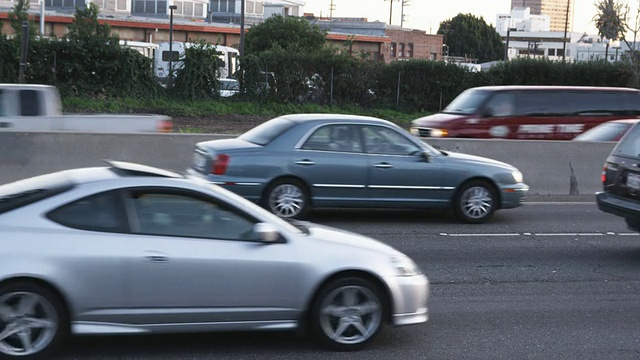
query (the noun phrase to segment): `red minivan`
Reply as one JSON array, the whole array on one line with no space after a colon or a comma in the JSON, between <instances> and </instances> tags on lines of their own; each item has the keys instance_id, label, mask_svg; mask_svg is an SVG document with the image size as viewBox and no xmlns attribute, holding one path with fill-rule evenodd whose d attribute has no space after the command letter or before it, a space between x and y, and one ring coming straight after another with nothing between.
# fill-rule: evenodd
<instances>
[{"instance_id":1,"label":"red minivan","mask_svg":"<svg viewBox=\"0 0 640 360\"><path fill-rule=\"evenodd\" d=\"M607 121L625 118L640 118L640 90L631 88L608 87L554 86L489 86L467 89L458 96L440 113L412 120L411 133L421 138L493 138L516 139L569 140L597 125Z\"/></svg>"}]
</instances>

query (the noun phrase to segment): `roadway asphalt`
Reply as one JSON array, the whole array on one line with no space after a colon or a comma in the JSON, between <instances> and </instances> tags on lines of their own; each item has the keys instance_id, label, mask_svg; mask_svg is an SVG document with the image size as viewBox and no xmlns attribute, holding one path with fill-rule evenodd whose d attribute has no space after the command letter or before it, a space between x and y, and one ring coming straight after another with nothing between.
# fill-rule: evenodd
<instances>
[{"instance_id":1,"label":"roadway asphalt","mask_svg":"<svg viewBox=\"0 0 640 360\"><path fill-rule=\"evenodd\" d=\"M369 347L358 353L334 353L323 350L307 339L299 339L292 333L249 333L111 337L105 338L76 338L70 341L59 359L307 359L559 359L640 359L640 236L627 230L621 219L600 212L594 203L578 203L530 203L516 209L500 211L491 223L482 225L459 224L445 213L414 211L331 211L313 213L312 221L369 235L390 244L412 257L430 278L432 291L429 303L430 321L421 325L388 329Z\"/></svg>"}]
</instances>

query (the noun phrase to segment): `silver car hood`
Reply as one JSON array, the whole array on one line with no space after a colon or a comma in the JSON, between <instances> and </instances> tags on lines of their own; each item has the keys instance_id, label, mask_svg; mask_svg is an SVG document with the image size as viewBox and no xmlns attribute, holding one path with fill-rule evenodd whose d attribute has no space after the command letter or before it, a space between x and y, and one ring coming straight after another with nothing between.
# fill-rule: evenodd
<instances>
[{"instance_id":1,"label":"silver car hood","mask_svg":"<svg viewBox=\"0 0 640 360\"><path fill-rule=\"evenodd\" d=\"M503 162L488 158L469 154L447 151L447 155L445 158L449 160L454 161L465 163L470 163L484 165L491 165L505 169L510 171L516 169L515 167L509 164Z\"/></svg>"},{"instance_id":2,"label":"silver car hood","mask_svg":"<svg viewBox=\"0 0 640 360\"><path fill-rule=\"evenodd\" d=\"M316 241L339 244L391 255L397 254L400 252L392 247L378 240L362 235L344 230L340 230L325 226L312 223L302 223L309 228L311 238Z\"/></svg>"}]
</instances>

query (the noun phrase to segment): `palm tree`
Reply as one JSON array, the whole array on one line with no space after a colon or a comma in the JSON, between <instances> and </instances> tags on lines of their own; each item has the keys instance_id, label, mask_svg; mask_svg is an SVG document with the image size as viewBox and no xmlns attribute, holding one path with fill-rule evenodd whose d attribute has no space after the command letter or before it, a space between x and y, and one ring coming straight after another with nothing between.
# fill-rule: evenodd
<instances>
[{"instance_id":1,"label":"palm tree","mask_svg":"<svg viewBox=\"0 0 640 360\"><path fill-rule=\"evenodd\" d=\"M617 40L623 35L627 28L626 22L628 7L625 5L617 2L617 0L599 0L596 4L598 12L593 19L598 30L598 35L608 41L606 43L605 58L608 58L609 41L613 40Z\"/></svg>"}]
</instances>

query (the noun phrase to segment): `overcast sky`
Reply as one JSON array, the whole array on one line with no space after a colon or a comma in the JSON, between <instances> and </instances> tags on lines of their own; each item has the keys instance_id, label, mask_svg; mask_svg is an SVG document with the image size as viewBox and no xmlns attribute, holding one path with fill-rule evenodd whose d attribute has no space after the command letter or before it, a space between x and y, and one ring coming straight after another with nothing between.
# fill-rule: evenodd
<instances>
[{"instance_id":1,"label":"overcast sky","mask_svg":"<svg viewBox=\"0 0 640 360\"><path fill-rule=\"evenodd\" d=\"M437 33L440 22L453 17L460 13L470 13L477 16L481 16L489 23L495 25L497 13L510 13L511 0L408 0L408 5L404 7L405 18L404 27L423 30L429 33ZM333 0L335 8L333 12L333 17L365 17L372 21L378 20L389 23L389 0ZM575 0L575 13L573 21L573 30L577 32L585 32L596 35L597 31L592 19L596 14L595 0ZM317 16L329 16L331 0L306 0L305 12L313 13ZM400 25L401 11L401 0L393 0L392 25ZM637 6L637 0L628 0L634 11Z\"/></svg>"}]
</instances>

